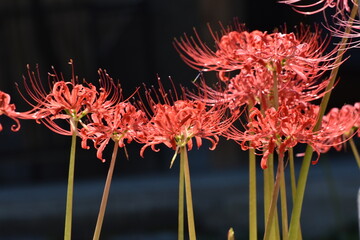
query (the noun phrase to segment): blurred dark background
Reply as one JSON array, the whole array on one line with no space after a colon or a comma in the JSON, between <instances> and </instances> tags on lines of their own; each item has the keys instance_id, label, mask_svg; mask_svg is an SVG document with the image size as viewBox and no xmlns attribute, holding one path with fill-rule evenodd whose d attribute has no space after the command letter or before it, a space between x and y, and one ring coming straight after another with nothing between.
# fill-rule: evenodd
<instances>
[{"instance_id":1,"label":"blurred dark background","mask_svg":"<svg viewBox=\"0 0 360 240\"><path fill-rule=\"evenodd\" d=\"M73 59L77 75L93 83L98 83L97 68L104 68L115 79L121 82L126 97L144 82L148 85L155 84L157 73L163 80L171 76L175 84L189 85L198 73L182 62L172 44L174 37L180 37L185 33L192 35L194 26L202 38L211 46L211 40L206 24L209 23L214 30L219 30L219 20L223 25L231 24L235 16L251 30L270 31L286 23L289 29L301 22L310 23L322 21L322 15L305 17L274 1L196 0L170 1L160 0L93 0L89 1L53 0L6 0L0 2L0 89L10 94L19 111L24 111L29 109L16 90L15 81L22 85L22 75L26 73L26 63L34 68L38 63L43 80L47 79L47 73L52 65L69 80L70 74L69 59ZM53 133L44 126L31 121L21 121L21 131L14 133L10 131L11 120L0 116L4 129L0 134L0 239L62 239L70 138ZM130 157L127 161L124 152L120 150L103 230L103 239L176 239L177 215L177 165L169 170L169 163L173 152L163 147L157 154L148 149L143 160L139 155L140 146L134 143L127 146ZM239 239L247 238L247 155L234 143L222 139L216 151L208 151L209 144L205 143L201 150L193 149L189 155L193 179L195 212L200 239L225 239L228 228L233 226ZM315 227L316 231L303 227L304 239L357 239L356 196L360 181L356 164L349 149L346 153L329 153L310 173L308 191L304 204L303 226ZM94 149L84 150L79 147L77 152L73 233L75 239L90 239L95 225L97 211L109 162L103 163L96 158ZM359 101L359 69L360 55L357 49L348 52L352 56L341 68L340 81L333 93L330 103L331 107ZM108 146L104 156L109 160L112 146ZM261 170L259 169L259 196L262 190ZM262 227L261 206L259 202L259 223Z\"/></svg>"}]
</instances>

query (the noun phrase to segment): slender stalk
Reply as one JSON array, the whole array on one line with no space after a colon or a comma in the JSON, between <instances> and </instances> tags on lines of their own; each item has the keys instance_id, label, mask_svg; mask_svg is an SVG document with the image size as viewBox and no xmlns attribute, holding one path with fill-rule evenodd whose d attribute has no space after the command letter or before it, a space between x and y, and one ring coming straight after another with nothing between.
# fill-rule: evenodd
<instances>
[{"instance_id":1,"label":"slender stalk","mask_svg":"<svg viewBox=\"0 0 360 240\"><path fill-rule=\"evenodd\" d=\"M72 133L71 146L69 161L68 180L67 193L66 206L65 223L64 236L64 240L71 240L72 221L73 199L74 178L75 162L77 133L76 128L77 130L78 121L73 121L73 125L71 125L72 129Z\"/></svg>"},{"instance_id":2,"label":"slender stalk","mask_svg":"<svg viewBox=\"0 0 360 240\"><path fill-rule=\"evenodd\" d=\"M188 219L189 239L192 240L196 240L196 236L194 218L193 208L192 197L191 189L190 174L186 146L182 146L180 149L180 157L183 158L184 166L184 171L185 187L186 199L187 215Z\"/></svg>"},{"instance_id":3,"label":"slender stalk","mask_svg":"<svg viewBox=\"0 0 360 240\"><path fill-rule=\"evenodd\" d=\"M269 208L271 199L270 192L270 184L268 180L269 178L269 168L267 168L263 170L263 174L264 196L264 216L268 216ZM264 217L264 223L266 227L266 217Z\"/></svg>"},{"instance_id":4,"label":"slender stalk","mask_svg":"<svg viewBox=\"0 0 360 240\"><path fill-rule=\"evenodd\" d=\"M272 197L268 215L267 216L265 231L263 240L269 240L272 230L276 214L276 209L277 201L279 193L280 185L280 181L282 177L283 172L282 168L283 164L283 157L279 157L278 166L275 183L274 186L272 193Z\"/></svg>"},{"instance_id":5,"label":"slender stalk","mask_svg":"<svg viewBox=\"0 0 360 240\"><path fill-rule=\"evenodd\" d=\"M281 207L281 211L282 217L281 215L282 225L282 239L284 240L288 240L288 219L287 204L286 191L285 178L284 165L283 160L281 164L280 162L278 163L282 165L280 166L279 166L281 173L282 171L280 178L280 193Z\"/></svg>"},{"instance_id":6,"label":"slender stalk","mask_svg":"<svg viewBox=\"0 0 360 240\"><path fill-rule=\"evenodd\" d=\"M249 240L257 240L257 207L256 182L256 161L255 150L253 149L249 149Z\"/></svg>"},{"instance_id":7,"label":"slender stalk","mask_svg":"<svg viewBox=\"0 0 360 240\"><path fill-rule=\"evenodd\" d=\"M273 99L274 97L273 102L273 107L276 109L278 109L279 105L278 90L278 82L277 71L276 69L274 70L273 71Z\"/></svg>"},{"instance_id":8,"label":"slender stalk","mask_svg":"<svg viewBox=\"0 0 360 240\"><path fill-rule=\"evenodd\" d=\"M274 190L274 173L273 154L270 154L268 158L267 164L267 168L263 170L264 174L264 213L265 229L267 228L268 220L269 213L272 199L272 194ZM275 220L275 224L272 224L270 231L270 239L280 239L279 230L278 219L277 208L275 205L274 216Z\"/></svg>"},{"instance_id":9,"label":"slender stalk","mask_svg":"<svg viewBox=\"0 0 360 240\"><path fill-rule=\"evenodd\" d=\"M298 186L296 192L295 200L293 206L289 230L289 239L295 239L295 236L297 236L299 231L300 225L300 218L302 205L307 179L313 151L313 149L308 145L306 149L304 159L303 157L302 165L300 170L298 182Z\"/></svg>"},{"instance_id":10,"label":"slender stalk","mask_svg":"<svg viewBox=\"0 0 360 240\"><path fill-rule=\"evenodd\" d=\"M93 238L93 240L98 240L100 236L102 226L105 213L108 200L109 193L113 174L114 169L117 155L118 149L119 148L118 141L114 141L114 146L111 160L106 180L104 188L103 194L99 211L97 221Z\"/></svg>"},{"instance_id":11,"label":"slender stalk","mask_svg":"<svg viewBox=\"0 0 360 240\"><path fill-rule=\"evenodd\" d=\"M289 231L289 239L296 239L299 233L300 223L300 219L304 194L306 186L307 178L313 152L313 149L308 144L305 154L300 171L295 200L291 216ZM332 70L330 75L331 77L328 85L326 89L326 93L322 99L320 106L319 113L319 117L316 125L313 131L317 131L320 127L323 116L327 107L331 94L331 89L332 89L339 70L339 65ZM341 45L338 51L337 56L336 64L340 63L342 59L343 54L346 49L346 44L349 38L343 38L340 43ZM354 19L357 13L358 9L358 5L354 3L349 19L349 26L345 29L345 33L349 33Z\"/></svg>"},{"instance_id":12,"label":"slender stalk","mask_svg":"<svg viewBox=\"0 0 360 240\"><path fill-rule=\"evenodd\" d=\"M359 168L360 168L360 156L355 144L353 140L353 139L352 137L349 141L351 148L353 152L353 154L355 158Z\"/></svg>"},{"instance_id":13,"label":"slender stalk","mask_svg":"<svg viewBox=\"0 0 360 240\"><path fill-rule=\"evenodd\" d=\"M184 240L184 196L185 192L184 187L185 187L184 174L184 158L181 153L180 160L179 180L179 190L178 209L178 240Z\"/></svg>"},{"instance_id":14,"label":"slender stalk","mask_svg":"<svg viewBox=\"0 0 360 240\"><path fill-rule=\"evenodd\" d=\"M274 221L275 221L273 225L273 235L274 233L273 239L277 240L278 239L280 240L280 234L279 225L278 214L277 205L275 205L275 212ZM274 156L272 153L270 158L269 156L270 162L269 166L271 170L270 173L270 180L271 184L270 188L271 190L271 194L274 190L274 178L275 180L274 171Z\"/></svg>"},{"instance_id":15,"label":"slender stalk","mask_svg":"<svg viewBox=\"0 0 360 240\"><path fill-rule=\"evenodd\" d=\"M249 240L257 240L257 198L256 189L257 191L256 184L256 160L255 149L250 148L249 151ZM248 113L250 113L251 108L254 106L253 103L249 103L248 106Z\"/></svg>"},{"instance_id":16,"label":"slender stalk","mask_svg":"<svg viewBox=\"0 0 360 240\"><path fill-rule=\"evenodd\" d=\"M289 156L290 174L291 187L292 195L292 202L294 205L296 193L296 181L295 170L294 157L293 148L290 148L288 151ZM299 225L299 232L297 240L302 240L302 235L301 228Z\"/></svg>"},{"instance_id":17,"label":"slender stalk","mask_svg":"<svg viewBox=\"0 0 360 240\"><path fill-rule=\"evenodd\" d=\"M291 187L292 193L292 197L293 201L294 201L296 193L296 181L295 170L294 157L293 148L288 149L289 159L290 177Z\"/></svg>"}]
</instances>

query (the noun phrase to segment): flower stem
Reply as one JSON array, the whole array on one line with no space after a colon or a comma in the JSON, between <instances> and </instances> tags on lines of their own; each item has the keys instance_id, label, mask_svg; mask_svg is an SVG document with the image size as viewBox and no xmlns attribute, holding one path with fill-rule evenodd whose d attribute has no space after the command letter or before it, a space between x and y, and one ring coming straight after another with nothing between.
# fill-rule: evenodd
<instances>
[{"instance_id":1,"label":"flower stem","mask_svg":"<svg viewBox=\"0 0 360 240\"><path fill-rule=\"evenodd\" d=\"M185 185L186 201L187 213L188 221L189 239L192 240L196 240L196 236L194 218L193 208L192 197L191 189L190 174L186 146L182 146L180 149L180 157L183 158L184 166L184 173Z\"/></svg>"},{"instance_id":2,"label":"flower stem","mask_svg":"<svg viewBox=\"0 0 360 240\"><path fill-rule=\"evenodd\" d=\"M66 206L65 223L64 236L64 240L71 240L72 221L73 199L74 178L75 162L76 147L77 129L78 121L72 121L73 125L71 126L72 130L71 148L69 161L68 180L67 193Z\"/></svg>"},{"instance_id":3,"label":"flower stem","mask_svg":"<svg viewBox=\"0 0 360 240\"><path fill-rule=\"evenodd\" d=\"M292 212L289 230L289 239L296 239L295 236L299 236L298 235L300 224L300 217L302 205L308 174L312 156L313 150L309 144L306 149L299 175L298 183L298 187L297 187L295 199L293 207Z\"/></svg>"},{"instance_id":4,"label":"flower stem","mask_svg":"<svg viewBox=\"0 0 360 240\"><path fill-rule=\"evenodd\" d=\"M275 70L277 69L273 70L273 99L274 97L273 102L273 107L277 110L279 106L278 88L278 81L277 70Z\"/></svg>"},{"instance_id":5,"label":"flower stem","mask_svg":"<svg viewBox=\"0 0 360 240\"><path fill-rule=\"evenodd\" d=\"M360 156L355 144L353 139L352 137L349 141L351 148L353 152L353 154L357 162L359 169L360 167Z\"/></svg>"},{"instance_id":6,"label":"flower stem","mask_svg":"<svg viewBox=\"0 0 360 240\"><path fill-rule=\"evenodd\" d=\"M281 206L281 210L282 218L281 216L282 222L282 232L283 240L288 240L288 217L287 206L286 189L285 180L284 163L279 161L279 164L283 165L278 167L282 168L279 170L283 172L282 173L280 177L280 190Z\"/></svg>"},{"instance_id":7,"label":"flower stem","mask_svg":"<svg viewBox=\"0 0 360 240\"><path fill-rule=\"evenodd\" d=\"M184 193L185 193L184 189L185 185L184 178L184 158L181 153L180 158L180 162L179 181L179 190L178 209L178 240L184 240Z\"/></svg>"},{"instance_id":8,"label":"flower stem","mask_svg":"<svg viewBox=\"0 0 360 240\"><path fill-rule=\"evenodd\" d=\"M296 182L295 169L293 148L289 148L288 152L289 156L289 160L290 176L291 187L292 193L292 197L293 201L294 201L296 193Z\"/></svg>"},{"instance_id":9,"label":"flower stem","mask_svg":"<svg viewBox=\"0 0 360 240\"><path fill-rule=\"evenodd\" d=\"M257 207L256 182L256 161L255 150L253 149L249 149L249 240L257 240Z\"/></svg>"},{"instance_id":10,"label":"flower stem","mask_svg":"<svg viewBox=\"0 0 360 240\"><path fill-rule=\"evenodd\" d=\"M305 154L300 171L299 176L295 200L291 216L289 231L289 239L295 239L298 234L300 226L300 219L305 189L312 156L313 150L308 144ZM339 65L332 69L330 76L331 76L328 86L325 91L326 92L320 104L319 114L316 126L314 127L314 131L316 131L320 128L323 116L327 107L331 94L332 89L339 70L340 65ZM335 64L340 64L344 52L345 52L348 39L344 37L341 41L339 51L338 49L337 58ZM352 25L358 10L358 5L354 3L349 19L349 23L345 30L345 33L349 33Z\"/></svg>"},{"instance_id":11,"label":"flower stem","mask_svg":"<svg viewBox=\"0 0 360 240\"><path fill-rule=\"evenodd\" d=\"M267 216L269 215L269 211L272 197L271 194L273 192L274 186L274 173L273 154L270 154L268 159L267 162L267 168L263 170L264 176L264 213L265 229L267 225ZM275 220L275 224L273 224L270 230L270 239L278 239L280 238L279 234L278 223L278 217L276 207L275 205L275 217L274 215Z\"/></svg>"},{"instance_id":12,"label":"flower stem","mask_svg":"<svg viewBox=\"0 0 360 240\"><path fill-rule=\"evenodd\" d=\"M296 181L295 170L294 157L293 148L290 148L288 151L289 155L289 159L290 173L291 189L292 193L292 202L294 205L296 193ZM302 237L301 228L299 225L299 232L297 240L302 240Z\"/></svg>"},{"instance_id":13,"label":"flower stem","mask_svg":"<svg viewBox=\"0 0 360 240\"><path fill-rule=\"evenodd\" d=\"M269 172L269 167L263 170L263 172L264 184L263 182L264 188L264 216L266 216L268 215L271 198L270 195L271 191L270 189ZM266 217L264 217L264 223L266 227ZM270 159L270 156L269 157Z\"/></svg>"},{"instance_id":14,"label":"flower stem","mask_svg":"<svg viewBox=\"0 0 360 240\"><path fill-rule=\"evenodd\" d=\"M114 169L117 155L118 147L119 149L118 141L114 141L114 146L111 160L105 184L103 194L99 211L96 225L94 233L93 240L98 240L100 236L102 226L105 212L107 204L110 188Z\"/></svg>"},{"instance_id":15,"label":"flower stem","mask_svg":"<svg viewBox=\"0 0 360 240\"><path fill-rule=\"evenodd\" d=\"M279 157L278 166L275 183L274 186L272 193L272 197L269 210L266 221L266 224L264 236L263 240L269 240L270 238L270 234L272 234L273 224L274 224L274 220L276 220L276 209L277 201L279 193L280 185L280 179L282 178L283 170L283 157Z\"/></svg>"}]
</instances>

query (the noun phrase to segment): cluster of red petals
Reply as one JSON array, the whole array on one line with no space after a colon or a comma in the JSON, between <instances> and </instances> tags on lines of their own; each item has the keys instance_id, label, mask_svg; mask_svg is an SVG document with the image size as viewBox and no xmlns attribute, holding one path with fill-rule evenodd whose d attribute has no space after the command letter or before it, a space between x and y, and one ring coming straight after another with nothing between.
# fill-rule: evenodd
<instances>
[{"instance_id":1,"label":"cluster of red petals","mask_svg":"<svg viewBox=\"0 0 360 240\"><path fill-rule=\"evenodd\" d=\"M129 143L135 138L143 137L142 130L147 121L145 113L137 109L131 104L127 102L118 102L115 106L108 108L106 112L100 113L96 113L91 114L91 122L81 129L82 147L84 148L88 148L87 144L87 140L92 140L97 151L97 157L104 162L102 155L105 148L111 139L119 145L120 148L125 146L124 140Z\"/></svg>"},{"instance_id":2,"label":"cluster of red petals","mask_svg":"<svg viewBox=\"0 0 360 240\"><path fill-rule=\"evenodd\" d=\"M350 39L352 40L348 42L346 46L348 48L359 48L360 46L360 20L359 18L355 19L347 18L341 18L337 17L339 18L335 18L335 26L330 26L329 29L331 32L334 37ZM348 32L346 29L349 28Z\"/></svg>"},{"instance_id":3,"label":"cluster of red petals","mask_svg":"<svg viewBox=\"0 0 360 240\"><path fill-rule=\"evenodd\" d=\"M322 129L338 129L338 131L344 133L341 135L337 135L331 138L331 137L327 138L322 144L322 148L320 152L325 153L333 146L336 150L340 151L342 147L342 143L344 143L347 139L352 137L357 130L360 137L359 129L360 125L360 103L356 103L353 105L345 105L341 108L332 108L329 113L324 116L322 120Z\"/></svg>"},{"instance_id":4,"label":"cluster of red petals","mask_svg":"<svg viewBox=\"0 0 360 240\"><path fill-rule=\"evenodd\" d=\"M320 12L324 13L326 23L328 29L332 35L339 38L353 39L349 42L346 45L347 48L358 48L360 45L360 21L359 16L355 17L356 16L350 17L353 8L358 6L358 0L313 0L311 4L303 0L283 0L279 3L284 3L292 6L294 10L302 14L309 15L315 14ZM333 9L331 16L331 25L326 16L325 11L328 9Z\"/></svg>"},{"instance_id":5,"label":"cluster of red petals","mask_svg":"<svg viewBox=\"0 0 360 240\"><path fill-rule=\"evenodd\" d=\"M10 95L4 92L0 91L0 115L5 115L14 120L16 124L14 125L12 125L11 130L14 131L18 131L20 128L20 123L18 119L20 117L20 113L16 112L15 109L16 109L15 105L10 103L11 97L10 99ZM3 128L0 122L0 130L1 132Z\"/></svg>"},{"instance_id":6,"label":"cluster of red petals","mask_svg":"<svg viewBox=\"0 0 360 240\"><path fill-rule=\"evenodd\" d=\"M228 100L231 105L238 106L245 103L266 105L271 100L274 83L276 77L280 103L288 103L291 99L298 102L310 101L320 98L327 84L327 80L318 80L323 73L337 66L335 55L337 48L328 53L324 53L329 42L321 37L317 26L312 33L310 28L301 25L297 33L281 33L277 32L271 33L256 31L249 32L238 26L236 31L223 31L221 38L214 37L217 50L213 51L198 39L199 41L186 37L174 43L185 62L194 68L203 71L218 71L220 79L226 82L227 86L222 94L210 90L209 95L220 101Z\"/></svg>"},{"instance_id":7,"label":"cluster of red petals","mask_svg":"<svg viewBox=\"0 0 360 240\"><path fill-rule=\"evenodd\" d=\"M310 27L306 27L301 25L298 33L282 33L276 32L272 33L257 31L249 32L240 27L235 31L224 32L220 39L214 38L217 51L212 50L203 43L199 37L197 41L184 35L185 37L175 41L175 46L181 55L184 61L194 68L203 71L220 71L220 77L223 81L228 79L223 72L239 70L250 72L254 69L265 68L271 71L276 71L280 78L291 79L293 75L297 75L303 79L319 76L322 72L334 67L334 56L335 50L328 54L323 54L329 42L321 38L320 33L317 27L314 32L310 32Z\"/></svg>"},{"instance_id":8,"label":"cluster of red petals","mask_svg":"<svg viewBox=\"0 0 360 240\"><path fill-rule=\"evenodd\" d=\"M31 100L25 100L34 108L30 111L34 114L31 116L41 122L54 132L64 135L71 135L73 131L78 131L75 122L79 122L83 117L92 112L105 111L107 106L112 104L119 99L116 95L109 100L109 92L113 87L112 79L108 78L98 92L94 85L85 82L82 84L78 84L78 77L74 74L74 69L72 66L72 75L70 81L65 81L63 75L56 72L54 68L52 73L49 73L48 80L51 90L45 90L40 78L39 70L37 67L37 73L32 72L28 65L28 79L24 77L24 84L27 94L30 96ZM70 125L70 129L64 127L56 120L65 120ZM68 63L73 66L72 60ZM99 74L103 72L100 70ZM24 99L27 98L23 95Z\"/></svg>"},{"instance_id":9,"label":"cluster of red petals","mask_svg":"<svg viewBox=\"0 0 360 240\"><path fill-rule=\"evenodd\" d=\"M273 76L266 70L257 69L257 70L245 74L241 72L229 80L223 92L221 93L214 91L208 90L208 94L214 99L224 102L228 102L230 108L232 109L246 103L252 105L261 104L265 110L274 101L273 90L274 80ZM287 82L283 79L279 79L277 86L278 90L278 100L280 104L285 104L296 105L305 102L309 102L320 98L324 95L328 80L326 79L320 82L316 79L311 79L309 82L296 77Z\"/></svg>"},{"instance_id":10,"label":"cluster of red petals","mask_svg":"<svg viewBox=\"0 0 360 240\"><path fill-rule=\"evenodd\" d=\"M346 129L355 123L348 120L343 122L337 121L335 126L334 121L325 122L318 131L314 131L318 116L318 106L308 104L307 106L299 105L294 107L290 107L286 105L281 105L277 111L275 108L269 108L263 113L257 108L250 109L249 122L246 126L246 131L240 131L232 127L225 135L225 136L239 142L243 150L247 150L249 148L253 148L262 152L262 156L261 166L263 169L267 167L266 163L269 156L276 151L282 158L288 149L292 148L299 143L305 143L310 145L316 152L320 153L329 147L338 145L342 143L334 140L344 135Z\"/></svg>"},{"instance_id":11,"label":"cluster of red petals","mask_svg":"<svg viewBox=\"0 0 360 240\"><path fill-rule=\"evenodd\" d=\"M103 69L98 71L99 76L100 88L98 89L93 85L84 81L83 84L79 84L78 77L74 74L73 61L68 62L72 67L72 75L70 81L65 81L62 74L57 74L53 67L53 72L48 74L49 78L50 91L46 91L41 82L38 68L36 74L28 68L28 79L24 77L24 85L27 93L30 97L34 104L29 100L26 101L34 108L30 111L32 117L45 125L54 132L64 135L72 135L74 131L82 138L82 148L89 148L86 141L91 140L97 150L97 157L104 161L102 156L105 148L111 139L118 143L119 147L124 147L126 139L128 144L135 138L140 136L142 132L141 127L147 120L146 114L137 109L126 100L123 99L121 86L115 84L112 78ZM57 120L65 120L65 125Z\"/></svg>"},{"instance_id":12,"label":"cluster of red petals","mask_svg":"<svg viewBox=\"0 0 360 240\"><path fill-rule=\"evenodd\" d=\"M302 14L309 15L315 14L323 11L329 8L335 8L338 14L341 13L347 12L348 14L351 10L351 6L354 4L358 4L356 0L313 0L312 2L301 0L282 0L278 2L280 3L284 3L289 5L293 7L295 11L296 11Z\"/></svg>"},{"instance_id":13,"label":"cluster of red petals","mask_svg":"<svg viewBox=\"0 0 360 240\"><path fill-rule=\"evenodd\" d=\"M220 134L224 131L229 128L234 120L233 118L225 118L226 107L218 105L208 106L204 101L187 99L183 94L180 100L177 96L173 98L170 93L165 92L159 79L160 90L155 93L151 91L147 92L147 101L145 105L149 106L150 111L148 111L149 121L143 129L143 136L138 138L139 142L144 144L140 153L142 157L146 148L150 147L154 151L159 151L156 145L161 144L165 144L166 146L175 150L175 155L181 146L187 146L190 151L193 146L193 138L199 148L202 144L202 139L207 139L212 143L211 150L215 149L218 143ZM152 92L156 97L149 96Z\"/></svg>"}]
</instances>

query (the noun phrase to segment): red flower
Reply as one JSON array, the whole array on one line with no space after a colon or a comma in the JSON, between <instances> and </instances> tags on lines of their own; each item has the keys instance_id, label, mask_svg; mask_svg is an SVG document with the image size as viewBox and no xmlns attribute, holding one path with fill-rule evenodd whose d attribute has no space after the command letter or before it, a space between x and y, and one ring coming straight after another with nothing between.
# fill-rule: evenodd
<instances>
[{"instance_id":1,"label":"red flower","mask_svg":"<svg viewBox=\"0 0 360 240\"><path fill-rule=\"evenodd\" d=\"M335 66L334 62L337 49L332 50L329 54L325 54L329 41L321 38L319 29L316 27L315 32L311 32L309 27L301 25L299 33L281 33L277 32L271 33L256 31L249 32L244 30L243 26L237 24L234 31L228 30L222 32L222 37L218 39L217 35L213 34L217 51L213 51L203 43L196 34L199 44L193 39L186 36L179 41L177 39L174 44L184 61L192 67L202 71L219 71L220 75L220 79L225 81L229 79L225 73L237 70L244 71L247 73L264 69L277 74L280 79L290 79L297 76L304 80L317 77L327 70L331 69Z\"/></svg>"},{"instance_id":2,"label":"red flower","mask_svg":"<svg viewBox=\"0 0 360 240\"><path fill-rule=\"evenodd\" d=\"M318 13L324 11L329 8L335 8L337 12L337 14L343 14L344 12L348 12L348 14L351 10L351 5L356 4L357 4L357 1L353 0L313 0L312 3L303 3L306 1L302 0L282 0L278 2L280 3L284 3L289 5L293 7L295 11L296 11L302 14L309 15Z\"/></svg>"},{"instance_id":3,"label":"red flower","mask_svg":"<svg viewBox=\"0 0 360 240\"><path fill-rule=\"evenodd\" d=\"M261 163L261 168L266 168L267 158L271 154L276 150L280 156L284 156L285 152L299 143L305 143L310 145L316 152L321 153L329 146L337 146L343 142L333 141L344 134L344 130L349 122L342 123L338 122L339 125L331 124L325 124L317 131L313 131L317 121L318 115L318 106L309 104L305 106L300 105L293 107L289 107L286 105L281 105L277 111L275 108L269 108L263 114L259 109L255 108L251 109L249 117L249 121L244 131L232 128L223 135L238 142L244 151L251 147L262 152L263 157Z\"/></svg>"},{"instance_id":4,"label":"red flower","mask_svg":"<svg viewBox=\"0 0 360 240\"><path fill-rule=\"evenodd\" d=\"M87 141L89 139L94 141L94 145L97 150L97 157L104 162L102 155L103 151L111 139L119 144L119 147L125 147L125 140L129 143L135 138L142 135L142 129L147 119L144 112L137 110L132 104L125 102L121 102L113 107L109 108L104 112L100 114L96 113L91 114L91 118L92 122L88 124L81 130L82 146L84 148L88 148Z\"/></svg>"},{"instance_id":5,"label":"red flower","mask_svg":"<svg viewBox=\"0 0 360 240\"><path fill-rule=\"evenodd\" d=\"M18 119L20 117L21 117L20 113L16 112L15 109L16 108L14 104L10 104L10 95L4 92L0 91L0 115L5 115L14 120L15 122L15 124L11 126L11 130L14 131L14 132L19 130L20 128L20 123ZM0 124L0 132L3 129L1 123Z\"/></svg>"},{"instance_id":6,"label":"red flower","mask_svg":"<svg viewBox=\"0 0 360 240\"><path fill-rule=\"evenodd\" d=\"M334 21L335 21L335 26L330 26L329 29L331 32L333 36L340 38L345 38L353 40L348 42L346 47L349 48L359 48L360 46L360 19L342 18L337 17ZM350 31L346 32L346 30L348 27Z\"/></svg>"},{"instance_id":7,"label":"red flower","mask_svg":"<svg viewBox=\"0 0 360 240\"><path fill-rule=\"evenodd\" d=\"M198 39L198 44L194 39L186 37L174 43L185 62L196 69L203 71L218 71L220 79L224 81L226 85L222 93L210 88L203 88L213 101L226 102L231 109L247 104L253 105L261 104L264 110L275 101L280 104L302 104L320 98L324 93L328 80L320 80L321 76L328 70L342 63L335 63L338 47L334 48L331 52L326 54L325 50L329 43L327 39L321 39L319 29L315 27L315 32L311 32L309 27L301 25L298 33L281 33L277 32L271 33L256 31L251 32L245 31L241 25L235 25L236 31L224 30L221 39L213 33L217 50L213 51ZM279 99L274 99L274 79L276 79L277 95Z\"/></svg>"},{"instance_id":8,"label":"red flower","mask_svg":"<svg viewBox=\"0 0 360 240\"><path fill-rule=\"evenodd\" d=\"M340 151L342 147L342 143L344 143L347 139L352 137L360 125L360 104L356 102L354 106L350 105L344 105L341 109L337 108L332 108L329 113L324 116L322 120L322 126L320 130L329 129L333 129L338 131L338 134L331 138L325 138L324 142L321 143L322 147L321 152L324 153L328 151L332 146L337 150Z\"/></svg>"},{"instance_id":9,"label":"red flower","mask_svg":"<svg viewBox=\"0 0 360 240\"><path fill-rule=\"evenodd\" d=\"M358 1L354 0L313 0L312 3L303 3L306 1L300 0L281 0L280 3L288 4L293 7L294 10L302 14L309 15L318 13L323 11L326 23L326 28L331 32L333 36L345 39L356 39L355 41L351 41L346 44L348 49L349 47L355 48L359 47L360 41L358 39L360 36L360 21L358 17L355 19L356 14L350 17L353 8L358 5ZM332 24L329 24L325 12L328 9L333 9L331 16L332 16L331 21ZM350 31L345 30L350 27Z\"/></svg>"},{"instance_id":10,"label":"red flower","mask_svg":"<svg viewBox=\"0 0 360 240\"><path fill-rule=\"evenodd\" d=\"M146 148L150 146L153 151L160 151L155 146L159 144L163 144L175 150L175 154L171 162L171 166L174 161L180 147L187 146L190 151L193 146L193 139L195 139L196 144L199 148L202 144L202 139L207 139L212 143L211 150L215 149L219 139L218 135L229 127L234 119L224 119L226 108L219 105L208 106L203 102L199 100L188 100L184 95L184 89L180 100L175 92L175 98L169 93L165 92L159 79L159 91L154 90L153 97L151 95L152 91L146 91L147 103L150 107L149 115L150 119L144 130L144 135L138 138L138 141L145 144L142 148L140 153L142 157Z\"/></svg>"},{"instance_id":11,"label":"red flower","mask_svg":"<svg viewBox=\"0 0 360 240\"><path fill-rule=\"evenodd\" d=\"M73 131L78 131L75 122L80 122L83 117L92 112L98 112L107 111L103 109L116 103L119 99L119 93L115 94L108 99L114 88L115 88L111 78L104 72L100 70L99 71L100 76L103 81L101 81L102 86L99 93L95 86L89 83L79 84L78 79L74 72L73 63L71 59L69 63L72 67L72 72L71 81L65 81L63 75L56 72L54 68L52 73L49 73L49 82L51 82L52 88L49 92L45 90L41 82L38 68L36 74L30 70L28 65L28 79L24 78L24 86L30 98L36 103L34 104L27 100L27 101L33 108L32 112L34 118L43 123L50 129L55 132L64 135L71 135ZM65 120L71 125L70 130L63 128L61 124L56 121L59 120Z\"/></svg>"},{"instance_id":12,"label":"red flower","mask_svg":"<svg viewBox=\"0 0 360 240\"><path fill-rule=\"evenodd\" d=\"M250 72L241 72L229 80L223 90L218 91L207 87L208 88L203 87L203 91L205 91L213 101L218 101L223 103L227 103L230 109L234 109L246 104L254 105L260 103L263 109L267 109L274 101L273 89L274 81L273 75L266 70L265 71L258 69ZM293 105L304 104L320 98L324 95L324 91L328 83L327 79L320 81L317 79L307 79L310 81L305 81L300 78L293 78L288 81L284 80L278 82L277 86L278 90L278 97L277 101L281 104Z\"/></svg>"}]
</instances>

